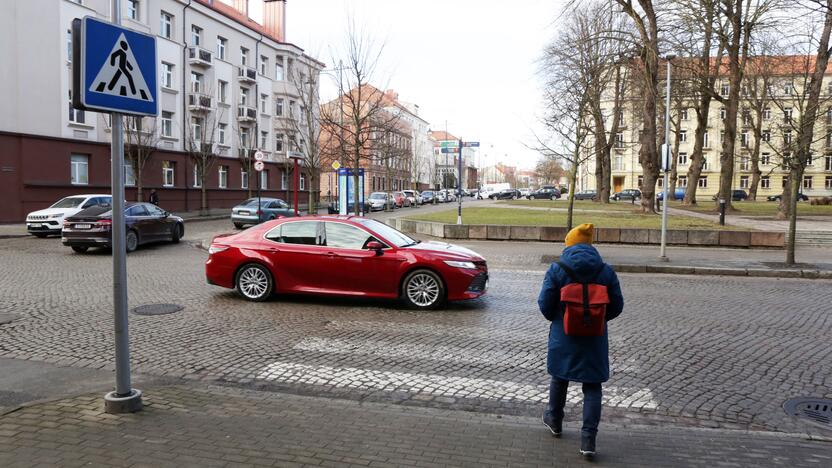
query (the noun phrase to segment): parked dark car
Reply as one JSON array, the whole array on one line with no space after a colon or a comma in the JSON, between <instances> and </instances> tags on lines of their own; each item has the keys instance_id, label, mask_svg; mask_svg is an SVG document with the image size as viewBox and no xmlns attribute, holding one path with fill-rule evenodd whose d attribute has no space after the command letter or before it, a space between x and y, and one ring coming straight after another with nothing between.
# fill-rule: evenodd
<instances>
[{"instance_id":1,"label":"parked dark car","mask_svg":"<svg viewBox=\"0 0 832 468\"><path fill-rule=\"evenodd\" d=\"M130 202L125 205L126 239L126 252L132 252L140 245L153 242L164 241L178 243L184 234L184 220L150 203L140 203ZM62 232L62 245L70 246L75 252L84 253L91 247L101 247L110 248L112 244L112 208L108 205L98 205L86 209L64 220Z\"/></svg>"},{"instance_id":2,"label":"parked dark car","mask_svg":"<svg viewBox=\"0 0 832 468\"><path fill-rule=\"evenodd\" d=\"M337 201L332 203L328 207L328 214L339 214L339 205ZM354 214L354 208L355 204L352 202L348 202L347 207L347 215ZM371 212L371 206L369 202L365 200L364 205L363 212L367 213Z\"/></svg>"},{"instance_id":3,"label":"parked dark car","mask_svg":"<svg viewBox=\"0 0 832 468\"><path fill-rule=\"evenodd\" d=\"M739 189L735 190L732 190L732 201L743 201L748 199L748 194L744 190L740 190ZM715 201L718 199L718 195L714 195L711 199Z\"/></svg>"},{"instance_id":4,"label":"parked dark car","mask_svg":"<svg viewBox=\"0 0 832 468\"><path fill-rule=\"evenodd\" d=\"M782 194L778 194L776 195L768 196L766 201L775 201L779 202L782 198ZM802 193L798 193L798 201L808 201L809 197Z\"/></svg>"},{"instance_id":5,"label":"parked dark car","mask_svg":"<svg viewBox=\"0 0 832 468\"><path fill-rule=\"evenodd\" d=\"M561 198L561 192L557 188L553 187L543 187L529 194L528 197L530 199L546 199L553 200Z\"/></svg>"},{"instance_id":6,"label":"parked dark car","mask_svg":"<svg viewBox=\"0 0 832 468\"><path fill-rule=\"evenodd\" d=\"M522 196L519 190L513 189L506 189L496 192L488 197L497 200L516 199L520 199Z\"/></svg>"},{"instance_id":7,"label":"parked dark car","mask_svg":"<svg viewBox=\"0 0 832 468\"><path fill-rule=\"evenodd\" d=\"M420 194L424 203L426 204L429 203L433 203L436 197L435 191L431 191L427 190L429 191L424 191Z\"/></svg>"},{"instance_id":8,"label":"parked dark car","mask_svg":"<svg viewBox=\"0 0 832 468\"><path fill-rule=\"evenodd\" d=\"M258 198L254 197L246 200L232 209L231 218L232 222L237 229L241 229L245 225L254 225L266 221L276 219L280 217L290 217L294 216L294 211L284 200L273 198L265 198L261 197L258 206Z\"/></svg>"},{"instance_id":9,"label":"parked dark car","mask_svg":"<svg viewBox=\"0 0 832 468\"><path fill-rule=\"evenodd\" d=\"M628 200L633 201L640 200L642 195L639 189L626 189L612 195L610 198L615 201Z\"/></svg>"},{"instance_id":10,"label":"parked dark car","mask_svg":"<svg viewBox=\"0 0 832 468\"><path fill-rule=\"evenodd\" d=\"M594 190L587 190L576 193L573 198L576 200L595 200L597 197L597 192Z\"/></svg>"},{"instance_id":11,"label":"parked dark car","mask_svg":"<svg viewBox=\"0 0 832 468\"><path fill-rule=\"evenodd\" d=\"M684 187L677 187L674 194L676 200L681 200L684 198L686 190ZM656 197L659 201L663 200L664 194L664 192L665 191L661 190L657 192Z\"/></svg>"}]
</instances>

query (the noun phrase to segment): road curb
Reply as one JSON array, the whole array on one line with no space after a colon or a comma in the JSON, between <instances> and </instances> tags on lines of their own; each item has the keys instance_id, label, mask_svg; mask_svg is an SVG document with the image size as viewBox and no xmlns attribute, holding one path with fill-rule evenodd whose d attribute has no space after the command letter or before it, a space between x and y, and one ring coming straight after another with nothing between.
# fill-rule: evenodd
<instances>
[{"instance_id":1,"label":"road curb","mask_svg":"<svg viewBox=\"0 0 832 468\"><path fill-rule=\"evenodd\" d=\"M745 268L699 267L689 266L620 264L611 264L615 271L621 273L651 273L710 276L742 276L751 277L784 278L816 279L827 280L832 279L832 271L816 270L763 269Z\"/></svg>"}]
</instances>

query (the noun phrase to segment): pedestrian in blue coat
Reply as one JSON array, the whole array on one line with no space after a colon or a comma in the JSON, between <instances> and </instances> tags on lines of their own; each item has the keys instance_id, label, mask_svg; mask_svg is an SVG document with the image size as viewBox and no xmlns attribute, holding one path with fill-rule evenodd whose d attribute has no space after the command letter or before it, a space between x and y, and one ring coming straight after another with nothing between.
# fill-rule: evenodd
<instances>
[{"instance_id":1,"label":"pedestrian in blue coat","mask_svg":"<svg viewBox=\"0 0 832 468\"><path fill-rule=\"evenodd\" d=\"M602 383L609 379L608 337L605 323L603 336L569 336L564 333L561 288L573 282L569 275L558 263L553 263L547 271L538 300L539 308L544 317L551 322L548 342L547 369L551 377L549 403L543 418L544 423L556 437L561 436L568 382L581 382L584 397L583 408L583 425L581 433L581 454L590 457L595 455L595 441L601 414ZM569 231L565 239L565 247L559 260L581 280L606 286L609 298L605 319L609 321L620 315L623 309L623 297L617 276L612 268L604 263L598 251L591 245L594 226L590 224L583 224Z\"/></svg>"}]
</instances>

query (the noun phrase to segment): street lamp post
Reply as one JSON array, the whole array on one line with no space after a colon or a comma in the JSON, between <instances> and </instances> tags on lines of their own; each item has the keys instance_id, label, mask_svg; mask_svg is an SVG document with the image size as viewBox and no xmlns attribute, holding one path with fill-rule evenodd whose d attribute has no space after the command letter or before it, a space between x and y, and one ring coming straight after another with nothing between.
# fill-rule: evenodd
<instances>
[{"instance_id":1,"label":"street lamp post","mask_svg":"<svg viewBox=\"0 0 832 468\"><path fill-rule=\"evenodd\" d=\"M667 66L666 89L665 126L665 142L661 156L661 166L663 173L663 187L662 210L661 235L660 261L670 261L666 255L668 212L668 200L669 172L671 164L670 158L672 153L670 147L670 123L671 101L670 97L671 91L671 60L676 57L673 55L666 56Z\"/></svg>"}]
</instances>

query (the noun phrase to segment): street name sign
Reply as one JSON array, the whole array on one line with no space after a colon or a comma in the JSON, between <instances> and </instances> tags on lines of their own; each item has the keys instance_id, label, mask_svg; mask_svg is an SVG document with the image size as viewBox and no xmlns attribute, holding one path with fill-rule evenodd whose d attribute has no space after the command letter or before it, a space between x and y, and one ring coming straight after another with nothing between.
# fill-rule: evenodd
<instances>
[{"instance_id":1,"label":"street name sign","mask_svg":"<svg viewBox=\"0 0 832 468\"><path fill-rule=\"evenodd\" d=\"M455 154L459 152L459 149L455 147L442 147L441 149L441 153L444 154Z\"/></svg>"},{"instance_id":2,"label":"street name sign","mask_svg":"<svg viewBox=\"0 0 832 468\"><path fill-rule=\"evenodd\" d=\"M73 21L73 56L79 58L73 68L73 108L102 112L118 112L126 114L153 116L158 114L157 50L155 37L89 16Z\"/></svg>"},{"instance_id":3,"label":"street name sign","mask_svg":"<svg viewBox=\"0 0 832 468\"><path fill-rule=\"evenodd\" d=\"M458 147L458 141L456 140L442 140L444 141L440 141L440 146L443 148L453 148Z\"/></svg>"},{"instance_id":4,"label":"street name sign","mask_svg":"<svg viewBox=\"0 0 832 468\"><path fill-rule=\"evenodd\" d=\"M463 146L466 147L478 147L480 146L480 142L464 142Z\"/></svg>"}]
</instances>

